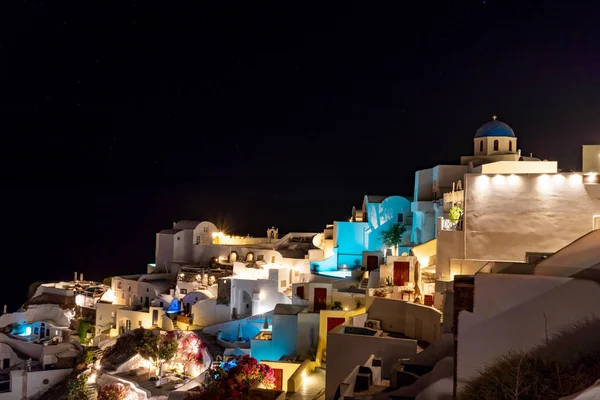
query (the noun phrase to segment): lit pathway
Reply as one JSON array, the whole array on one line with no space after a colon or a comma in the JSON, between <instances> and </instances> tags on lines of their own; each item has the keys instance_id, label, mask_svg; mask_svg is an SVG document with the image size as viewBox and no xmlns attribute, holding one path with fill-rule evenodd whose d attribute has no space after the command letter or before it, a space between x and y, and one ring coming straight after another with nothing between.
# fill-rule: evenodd
<instances>
[{"instance_id":1,"label":"lit pathway","mask_svg":"<svg viewBox=\"0 0 600 400\"><path fill-rule=\"evenodd\" d=\"M293 393L289 393L285 396L287 400L319 400L325 398L325 369L321 368L316 368L314 372L307 377L297 392Z\"/></svg>"}]
</instances>

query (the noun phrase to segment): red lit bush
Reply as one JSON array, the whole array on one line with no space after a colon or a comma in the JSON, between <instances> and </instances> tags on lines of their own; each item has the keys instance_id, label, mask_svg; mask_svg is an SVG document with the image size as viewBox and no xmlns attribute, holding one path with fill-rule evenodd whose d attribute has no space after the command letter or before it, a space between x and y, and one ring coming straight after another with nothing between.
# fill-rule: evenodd
<instances>
[{"instance_id":1,"label":"red lit bush","mask_svg":"<svg viewBox=\"0 0 600 400\"><path fill-rule=\"evenodd\" d=\"M123 400L127 398L129 390L126 386L120 383L111 383L101 388L98 393L97 400Z\"/></svg>"},{"instance_id":2,"label":"red lit bush","mask_svg":"<svg viewBox=\"0 0 600 400\"><path fill-rule=\"evenodd\" d=\"M261 384L268 388L273 388L275 383L274 372L267 364L259 364L256 359L247 355L239 357L233 357L221 366L207 371L206 378L203 384L199 390L189 391L188 400L211 400L242 399L247 398L250 388L256 385Z\"/></svg>"}]
</instances>

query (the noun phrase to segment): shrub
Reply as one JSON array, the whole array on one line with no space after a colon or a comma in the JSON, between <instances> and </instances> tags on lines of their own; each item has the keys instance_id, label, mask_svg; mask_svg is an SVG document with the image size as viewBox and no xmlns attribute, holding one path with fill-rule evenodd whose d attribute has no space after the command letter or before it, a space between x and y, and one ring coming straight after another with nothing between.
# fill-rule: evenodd
<instances>
[{"instance_id":1,"label":"shrub","mask_svg":"<svg viewBox=\"0 0 600 400\"><path fill-rule=\"evenodd\" d=\"M596 335L600 327L600 321L586 321L547 340L545 344L526 352L513 352L499 358L468 383L459 395L457 399L484 399L489 400L512 399L524 400L531 399L556 399L571 395L592 386L600 375L600 335Z\"/></svg>"},{"instance_id":2,"label":"shrub","mask_svg":"<svg viewBox=\"0 0 600 400\"><path fill-rule=\"evenodd\" d=\"M78 322L77 332L80 339L80 343L84 343L87 337L87 333L91 332L91 324L88 320L82 319L81 318Z\"/></svg>"},{"instance_id":3,"label":"shrub","mask_svg":"<svg viewBox=\"0 0 600 400\"><path fill-rule=\"evenodd\" d=\"M67 400L87 400L86 386L88 377L84 374L80 374L75 377L67 382Z\"/></svg>"},{"instance_id":4,"label":"shrub","mask_svg":"<svg viewBox=\"0 0 600 400\"><path fill-rule=\"evenodd\" d=\"M381 297L385 298L387 295L387 291L384 289L376 289L373 293L374 296L377 297Z\"/></svg>"},{"instance_id":5,"label":"shrub","mask_svg":"<svg viewBox=\"0 0 600 400\"><path fill-rule=\"evenodd\" d=\"M249 389L257 384L262 384L268 388L273 388L275 383L274 372L267 364L259 364L257 360L249 355L239 357L233 357L218 367L209 370L206 374L206 378L199 390L189 391L187 399L192 400L210 400L243 399L248 398Z\"/></svg>"},{"instance_id":6,"label":"shrub","mask_svg":"<svg viewBox=\"0 0 600 400\"><path fill-rule=\"evenodd\" d=\"M120 383L111 383L101 388L98 392L97 400L122 400L126 399L129 391L127 387Z\"/></svg>"}]
</instances>

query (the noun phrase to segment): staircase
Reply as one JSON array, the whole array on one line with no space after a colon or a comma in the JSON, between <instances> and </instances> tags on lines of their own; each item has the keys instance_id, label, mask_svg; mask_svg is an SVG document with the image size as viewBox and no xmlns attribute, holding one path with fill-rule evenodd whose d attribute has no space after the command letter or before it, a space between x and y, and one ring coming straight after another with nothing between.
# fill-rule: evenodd
<instances>
[{"instance_id":1,"label":"staircase","mask_svg":"<svg viewBox=\"0 0 600 400\"><path fill-rule=\"evenodd\" d=\"M362 289L367 290L369 281L369 278L363 278L360 283L360 289Z\"/></svg>"},{"instance_id":2,"label":"staircase","mask_svg":"<svg viewBox=\"0 0 600 400\"><path fill-rule=\"evenodd\" d=\"M94 383L88 383L86 386L86 395L88 400L95 400L97 399L98 391L100 387L98 384Z\"/></svg>"}]
</instances>

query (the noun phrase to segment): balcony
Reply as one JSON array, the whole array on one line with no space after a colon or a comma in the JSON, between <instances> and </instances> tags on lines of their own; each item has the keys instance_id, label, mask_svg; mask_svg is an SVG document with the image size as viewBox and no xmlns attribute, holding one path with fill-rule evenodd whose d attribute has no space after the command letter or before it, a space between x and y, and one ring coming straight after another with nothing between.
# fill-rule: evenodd
<instances>
[{"instance_id":1,"label":"balcony","mask_svg":"<svg viewBox=\"0 0 600 400\"><path fill-rule=\"evenodd\" d=\"M440 227L442 231L462 231L463 229L463 223L462 218L455 222L449 219L444 218L440 218L441 227Z\"/></svg>"}]
</instances>

